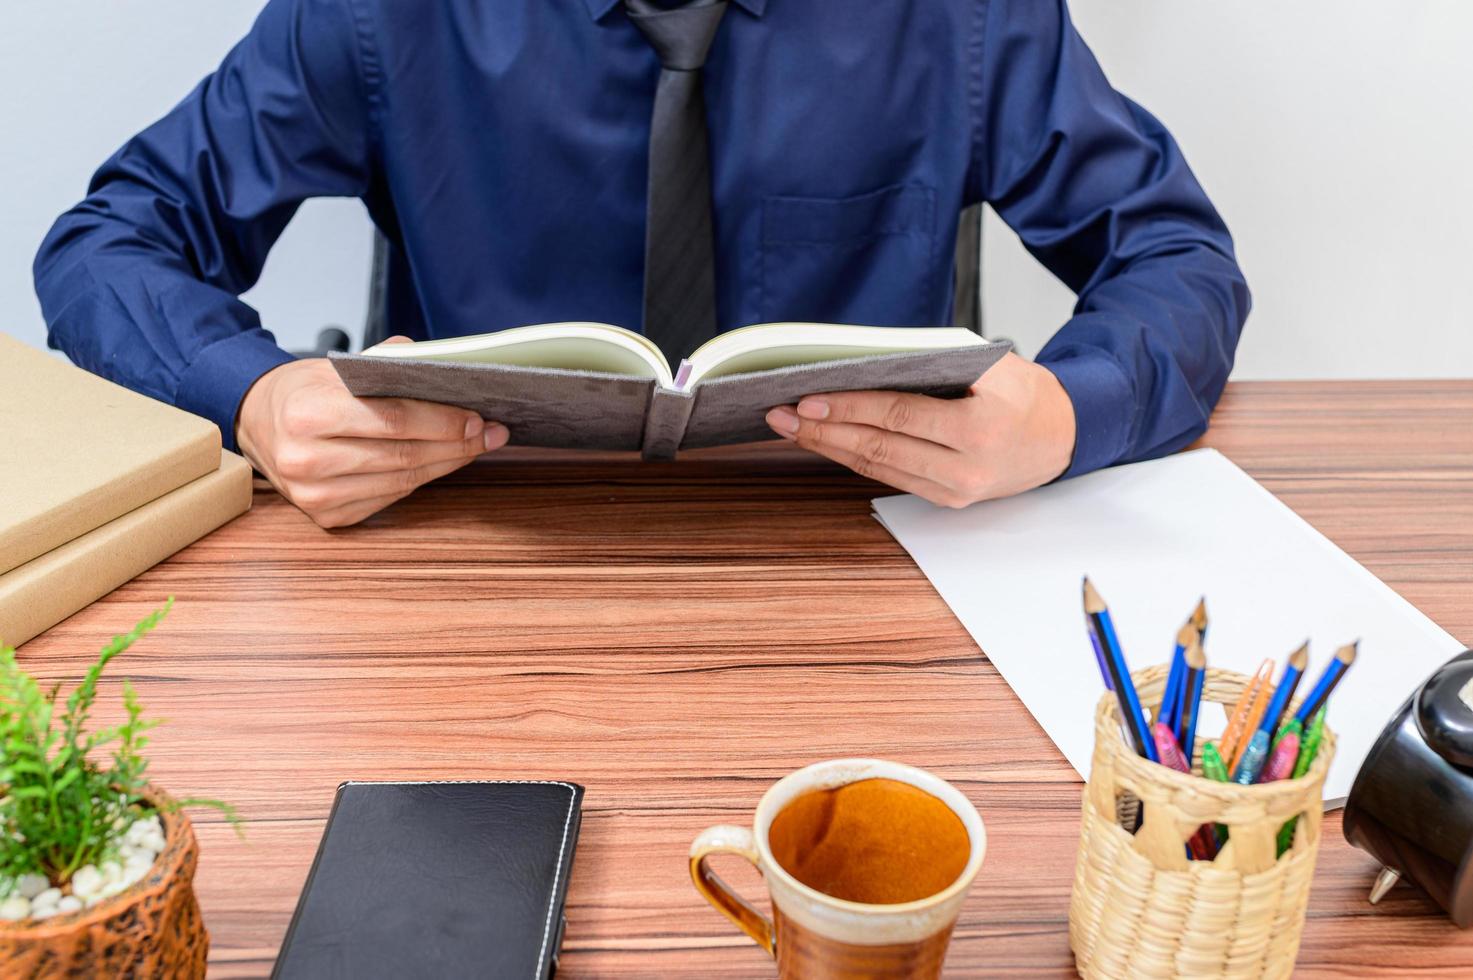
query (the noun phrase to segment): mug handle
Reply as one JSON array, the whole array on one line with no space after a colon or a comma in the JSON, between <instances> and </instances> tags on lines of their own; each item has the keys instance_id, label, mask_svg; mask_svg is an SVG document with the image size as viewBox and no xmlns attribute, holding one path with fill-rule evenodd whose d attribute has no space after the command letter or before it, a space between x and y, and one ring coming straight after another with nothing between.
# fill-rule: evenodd
<instances>
[{"instance_id":1,"label":"mug handle","mask_svg":"<svg viewBox=\"0 0 1473 980\"><path fill-rule=\"evenodd\" d=\"M730 825L719 825L708 828L697 836L691 845L689 867L694 886L706 900L772 956L776 957L774 929L771 921L733 891L706 863L713 854L734 854L745 859L762 873L753 833L748 829Z\"/></svg>"}]
</instances>

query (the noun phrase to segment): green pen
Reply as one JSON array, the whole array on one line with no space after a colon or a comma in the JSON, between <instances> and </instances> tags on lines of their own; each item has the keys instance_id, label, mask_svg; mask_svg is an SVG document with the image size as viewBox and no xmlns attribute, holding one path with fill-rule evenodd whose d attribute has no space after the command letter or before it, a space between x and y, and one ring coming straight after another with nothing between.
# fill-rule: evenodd
<instances>
[{"instance_id":1,"label":"green pen","mask_svg":"<svg viewBox=\"0 0 1473 980\"><path fill-rule=\"evenodd\" d=\"M1322 706L1314 716L1305 735L1303 746L1293 772L1293 778L1300 778L1305 774L1315 758L1323 737L1323 731L1325 724L1326 708Z\"/></svg>"},{"instance_id":2,"label":"green pen","mask_svg":"<svg viewBox=\"0 0 1473 980\"><path fill-rule=\"evenodd\" d=\"M1291 732L1303 738L1302 724L1296 717L1282 726L1272 739L1270 754L1272 754L1272 750L1277 749L1280 742L1285 736Z\"/></svg>"},{"instance_id":3,"label":"green pen","mask_svg":"<svg viewBox=\"0 0 1473 980\"><path fill-rule=\"evenodd\" d=\"M1325 720L1326 709L1323 705L1313 717L1304 738L1303 745L1292 774L1292 778L1300 778L1305 774L1315 758L1322 739ZM1292 844L1297 823L1297 817L1291 819L1282 826L1277 837L1277 855L1282 856Z\"/></svg>"},{"instance_id":4,"label":"green pen","mask_svg":"<svg viewBox=\"0 0 1473 980\"><path fill-rule=\"evenodd\" d=\"M1277 836L1277 847L1276 856L1281 857L1292 845L1297 824L1297 816L1286 822L1281 828Z\"/></svg>"},{"instance_id":5,"label":"green pen","mask_svg":"<svg viewBox=\"0 0 1473 980\"><path fill-rule=\"evenodd\" d=\"M1216 745L1212 742L1207 742L1204 746L1201 759L1201 765L1204 778L1219 782L1229 782L1229 777L1226 765ZM1227 827L1222 824L1214 824L1217 845L1219 849L1227 839Z\"/></svg>"},{"instance_id":6,"label":"green pen","mask_svg":"<svg viewBox=\"0 0 1473 980\"><path fill-rule=\"evenodd\" d=\"M1204 747L1201 761L1203 777L1213 781L1222 782L1229 781L1226 766L1215 744L1209 741Z\"/></svg>"}]
</instances>

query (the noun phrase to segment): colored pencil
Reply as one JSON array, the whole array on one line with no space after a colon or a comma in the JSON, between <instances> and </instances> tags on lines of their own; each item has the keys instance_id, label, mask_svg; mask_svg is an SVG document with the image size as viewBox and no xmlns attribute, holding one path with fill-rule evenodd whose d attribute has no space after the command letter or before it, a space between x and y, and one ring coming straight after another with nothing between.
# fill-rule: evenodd
<instances>
[{"instance_id":1,"label":"colored pencil","mask_svg":"<svg viewBox=\"0 0 1473 980\"><path fill-rule=\"evenodd\" d=\"M1093 626L1087 622L1089 638L1096 657L1099 670L1105 687L1107 691L1114 692L1114 687L1110 672L1107 665L1106 656L1102 643Z\"/></svg>"},{"instance_id":2,"label":"colored pencil","mask_svg":"<svg viewBox=\"0 0 1473 980\"><path fill-rule=\"evenodd\" d=\"M1179 743L1186 758L1189 770L1194 753L1196 729L1198 725L1205 674L1206 660L1199 640L1194 632L1185 655L1187 670L1182 683L1184 698L1179 726L1180 734Z\"/></svg>"},{"instance_id":3,"label":"colored pencil","mask_svg":"<svg viewBox=\"0 0 1473 980\"><path fill-rule=\"evenodd\" d=\"M1176 636L1176 640L1167 681L1156 719L1168 723L1180 741L1180 727L1182 695L1181 683L1185 672L1185 651L1194 634L1200 643L1204 634L1207 621L1204 596L1199 602Z\"/></svg>"},{"instance_id":4,"label":"colored pencil","mask_svg":"<svg viewBox=\"0 0 1473 980\"><path fill-rule=\"evenodd\" d=\"M1205 644L1205 639L1208 622L1205 604L1205 597L1201 597L1189 620L1197 635L1198 644ZM1186 698L1186 692L1184 688L1179 688L1175 719L1179 743L1185 732L1182 724L1184 703ZM1191 753L1189 750L1187 754L1190 760ZM1185 671L1182 678L1185 680Z\"/></svg>"},{"instance_id":5,"label":"colored pencil","mask_svg":"<svg viewBox=\"0 0 1473 980\"><path fill-rule=\"evenodd\" d=\"M1258 782L1272 782L1290 777L1299 754L1300 746L1300 735L1291 731L1286 734L1272 751L1258 778Z\"/></svg>"},{"instance_id":6,"label":"colored pencil","mask_svg":"<svg viewBox=\"0 0 1473 980\"><path fill-rule=\"evenodd\" d=\"M1279 683L1260 723L1259 729L1266 731L1272 736L1277 730L1307 664L1309 642L1306 640L1288 659Z\"/></svg>"},{"instance_id":7,"label":"colored pencil","mask_svg":"<svg viewBox=\"0 0 1473 980\"><path fill-rule=\"evenodd\" d=\"M1296 714L1302 725L1308 723L1323 705L1355 660L1359 640L1338 649L1310 693L1304 700Z\"/></svg>"},{"instance_id":8,"label":"colored pencil","mask_svg":"<svg viewBox=\"0 0 1473 980\"><path fill-rule=\"evenodd\" d=\"M1228 724L1218 743L1218 751L1225 765L1233 758L1239 741L1243 739L1252 705L1260 687L1268 682L1272 675L1273 661L1266 658L1262 663L1240 697L1232 713Z\"/></svg>"},{"instance_id":9,"label":"colored pencil","mask_svg":"<svg viewBox=\"0 0 1473 980\"><path fill-rule=\"evenodd\" d=\"M1236 779L1237 768L1254 735L1258 731L1261 720L1271 696L1272 663L1270 662L1269 672L1257 690L1253 703L1250 707L1243 731L1236 743L1233 757L1227 762Z\"/></svg>"},{"instance_id":10,"label":"colored pencil","mask_svg":"<svg viewBox=\"0 0 1473 980\"><path fill-rule=\"evenodd\" d=\"M1177 728L1179 693L1182 676L1185 671L1184 653L1187 645L1196 633L1189 620L1178 632L1166 683L1155 720L1167 724L1175 732Z\"/></svg>"},{"instance_id":11,"label":"colored pencil","mask_svg":"<svg viewBox=\"0 0 1473 980\"><path fill-rule=\"evenodd\" d=\"M1184 773L1190 772L1190 767L1181 748L1169 726L1161 722L1157 722L1151 727L1158 755L1162 764Z\"/></svg>"},{"instance_id":12,"label":"colored pencil","mask_svg":"<svg viewBox=\"0 0 1473 980\"><path fill-rule=\"evenodd\" d=\"M1208 618L1205 606L1205 597L1202 597L1199 602L1192 615L1190 622L1197 632L1200 641L1205 643L1205 639L1208 623Z\"/></svg>"},{"instance_id":13,"label":"colored pencil","mask_svg":"<svg viewBox=\"0 0 1473 980\"><path fill-rule=\"evenodd\" d=\"M1136 752L1150 760L1159 762L1153 738L1145 722L1144 715L1107 607L1097 591L1086 577L1082 583L1083 603L1088 627L1099 639L1128 734Z\"/></svg>"}]
</instances>

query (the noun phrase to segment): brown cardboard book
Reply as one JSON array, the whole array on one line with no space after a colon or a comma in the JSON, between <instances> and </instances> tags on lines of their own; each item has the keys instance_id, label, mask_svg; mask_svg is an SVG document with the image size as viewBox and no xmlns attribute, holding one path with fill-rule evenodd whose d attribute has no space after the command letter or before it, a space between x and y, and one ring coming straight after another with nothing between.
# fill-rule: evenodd
<instances>
[{"instance_id":1,"label":"brown cardboard book","mask_svg":"<svg viewBox=\"0 0 1473 980\"><path fill-rule=\"evenodd\" d=\"M242 457L217 450L218 469L106 523L0 576L0 644L18 646L250 508L252 492L251 468Z\"/></svg>"},{"instance_id":2,"label":"brown cardboard book","mask_svg":"<svg viewBox=\"0 0 1473 980\"><path fill-rule=\"evenodd\" d=\"M0 507L0 573L7 572L218 468L221 448L218 428L211 422L122 387L0 333L0 478L5 482L4 505Z\"/></svg>"}]
</instances>

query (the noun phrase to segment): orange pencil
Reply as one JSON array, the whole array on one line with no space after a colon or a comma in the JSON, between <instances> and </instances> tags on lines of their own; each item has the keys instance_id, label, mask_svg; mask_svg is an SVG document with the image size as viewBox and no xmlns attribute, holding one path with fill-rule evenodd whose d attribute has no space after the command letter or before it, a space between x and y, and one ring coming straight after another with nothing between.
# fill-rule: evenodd
<instances>
[{"instance_id":1,"label":"orange pencil","mask_svg":"<svg viewBox=\"0 0 1473 980\"><path fill-rule=\"evenodd\" d=\"M1228 764L1228 772L1233 772L1232 760L1236 759L1239 743L1245 743L1255 728L1248 725L1249 716L1260 692L1270 686L1275 664L1272 659L1265 659L1260 666L1237 703L1219 743L1219 750L1224 762Z\"/></svg>"}]
</instances>

